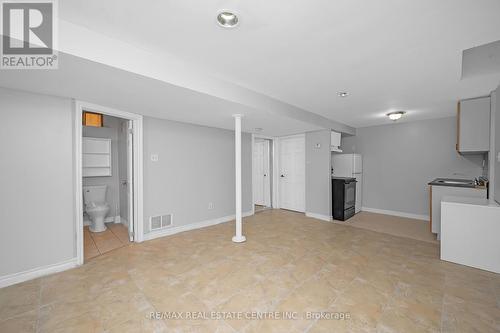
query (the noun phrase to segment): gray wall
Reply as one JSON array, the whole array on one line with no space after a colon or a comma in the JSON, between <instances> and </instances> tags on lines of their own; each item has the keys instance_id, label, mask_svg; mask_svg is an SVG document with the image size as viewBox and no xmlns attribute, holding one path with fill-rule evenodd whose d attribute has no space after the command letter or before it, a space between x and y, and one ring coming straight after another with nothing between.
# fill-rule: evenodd
<instances>
[{"instance_id":1,"label":"gray wall","mask_svg":"<svg viewBox=\"0 0 500 333\"><path fill-rule=\"evenodd\" d=\"M495 113L494 117L495 121L495 133L494 135L495 139L495 143L493 147L492 151L494 155L493 157L494 165L493 169L494 173L494 196L495 200L500 204L500 85L494 93L495 97L494 109L491 111Z\"/></svg>"},{"instance_id":2,"label":"gray wall","mask_svg":"<svg viewBox=\"0 0 500 333\"><path fill-rule=\"evenodd\" d=\"M0 135L0 221L2 228L0 235L0 276L11 274L51 264L56 264L75 257L74 202L73 163L72 105L70 100L25 93L0 88L0 114L2 118L2 127Z\"/></svg>"},{"instance_id":3,"label":"gray wall","mask_svg":"<svg viewBox=\"0 0 500 333\"><path fill-rule=\"evenodd\" d=\"M121 122L118 118L105 116L104 119L104 127L90 127L84 126L82 129L82 133L83 137L107 138L111 139L112 157L111 165L112 167L112 176L108 177L83 177L83 186L96 185L107 185L106 201L110 206L110 210L107 215L107 217L114 217L120 214L120 180L119 171L120 167L124 167L119 163L118 146L118 134Z\"/></svg>"},{"instance_id":4,"label":"gray wall","mask_svg":"<svg viewBox=\"0 0 500 333\"><path fill-rule=\"evenodd\" d=\"M345 153L361 153L363 157L363 207L397 211L411 214L428 215L429 211L428 182L437 177L472 178L482 175L483 171L482 164L484 155L472 155L462 156L455 151L456 131L456 117L447 118L369 127L357 129L357 135L343 138L342 147Z\"/></svg>"},{"instance_id":5,"label":"gray wall","mask_svg":"<svg viewBox=\"0 0 500 333\"><path fill-rule=\"evenodd\" d=\"M306 212L318 214L327 216L331 216L331 153L330 148L331 132L328 130L307 132L305 136L306 162ZM320 148L315 147L319 144Z\"/></svg>"},{"instance_id":6,"label":"gray wall","mask_svg":"<svg viewBox=\"0 0 500 333\"><path fill-rule=\"evenodd\" d=\"M178 226L234 215L235 211L234 148L234 132L230 131L146 117L144 121L144 229L147 234L149 230L149 216L173 213L174 226ZM251 136L243 133L242 140L242 166L243 212L252 210ZM157 162L151 162L151 154L158 154L159 158ZM214 209L209 210L207 206L210 202L214 203Z\"/></svg>"}]
</instances>

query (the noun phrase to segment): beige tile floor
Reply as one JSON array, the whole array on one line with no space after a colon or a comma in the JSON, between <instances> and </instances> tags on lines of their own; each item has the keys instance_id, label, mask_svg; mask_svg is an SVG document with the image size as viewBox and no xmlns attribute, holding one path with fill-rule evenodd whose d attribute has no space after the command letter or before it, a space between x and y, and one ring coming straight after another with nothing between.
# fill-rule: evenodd
<instances>
[{"instance_id":1,"label":"beige tile floor","mask_svg":"<svg viewBox=\"0 0 500 333\"><path fill-rule=\"evenodd\" d=\"M270 209L245 219L244 231L248 242L236 245L230 241L234 231L234 223L227 223L120 248L95 258L81 267L0 290L0 332L249 332L500 332L500 275L440 261L438 245L308 218L301 214ZM200 319L148 320L150 311L233 311L290 311L298 313L294 320L216 320ZM327 313L349 313L349 320L306 319L302 316L308 311L319 311Z\"/></svg>"},{"instance_id":2,"label":"beige tile floor","mask_svg":"<svg viewBox=\"0 0 500 333\"><path fill-rule=\"evenodd\" d=\"M436 236L429 231L429 221L425 221L374 213L368 212L361 212L346 221L336 221L334 222L350 226L385 233L392 235L439 244L440 243L436 240Z\"/></svg>"},{"instance_id":3,"label":"beige tile floor","mask_svg":"<svg viewBox=\"0 0 500 333\"><path fill-rule=\"evenodd\" d=\"M90 232L88 226L84 227L84 259L87 261L93 258L126 245L129 245L129 237L127 228L123 224L106 223L107 228L104 232L96 233Z\"/></svg>"}]
</instances>

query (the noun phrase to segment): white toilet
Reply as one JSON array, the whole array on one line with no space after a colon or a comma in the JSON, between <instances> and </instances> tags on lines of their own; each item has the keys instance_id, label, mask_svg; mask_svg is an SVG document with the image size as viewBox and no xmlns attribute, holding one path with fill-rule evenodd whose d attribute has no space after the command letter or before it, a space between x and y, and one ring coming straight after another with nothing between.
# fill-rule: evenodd
<instances>
[{"instance_id":1,"label":"white toilet","mask_svg":"<svg viewBox=\"0 0 500 333\"><path fill-rule=\"evenodd\" d=\"M106 200L106 195L107 185L98 185L96 186L84 186L83 189L84 205L85 205L84 209L91 221L91 224L89 228L91 232L102 232L106 230L106 227L104 221L106 216L109 211L109 206Z\"/></svg>"}]
</instances>

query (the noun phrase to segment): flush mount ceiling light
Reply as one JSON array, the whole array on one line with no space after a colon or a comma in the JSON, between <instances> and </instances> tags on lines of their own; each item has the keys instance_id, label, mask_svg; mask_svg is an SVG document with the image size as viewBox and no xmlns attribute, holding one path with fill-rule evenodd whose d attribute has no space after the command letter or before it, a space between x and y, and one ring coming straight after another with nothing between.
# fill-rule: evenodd
<instances>
[{"instance_id":1,"label":"flush mount ceiling light","mask_svg":"<svg viewBox=\"0 0 500 333\"><path fill-rule=\"evenodd\" d=\"M338 93L339 97L346 97L350 94L347 92L340 92Z\"/></svg>"},{"instance_id":2,"label":"flush mount ceiling light","mask_svg":"<svg viewBox=\"0 0 500 333\"><path fill-rule=\"evenodd\" d=\"M391 112L386 114L391 120L396 121L400 119L406 112L402 111L398 111L394 112Z\"/></svg>"},{"instance_id":3,"label":"flush mount ceiling light","mask_svg":"<svg viewBox=\"0 0 500 333\"><path fill-rule=\"evenodd\" d=\"M262 132L263 130L263 128L258 127L253 129L255 130L253 131L258 132Z\"/></svg>"},{"instance_id":4,"label":"flush mount ceiling light","mask_svg":"<svg viewBox=\"0 0 500 333\"><path fill-rule=\"evenodd\" d=\"M217 21L219 25L226 28L230 28L234 27L238 24L239 20L236 14L232 12L228 11L221 11L217 16Z\"/></svg>"}]
</instances>

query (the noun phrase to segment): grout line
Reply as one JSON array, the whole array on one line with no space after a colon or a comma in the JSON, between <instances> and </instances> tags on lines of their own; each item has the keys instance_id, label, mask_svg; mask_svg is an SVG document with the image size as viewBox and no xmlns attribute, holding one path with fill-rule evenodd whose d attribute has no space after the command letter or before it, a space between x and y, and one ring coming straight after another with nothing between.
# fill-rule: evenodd
<instances>
[{"instance_id":1,"label":"grout line","mask_svg":"<svg viewBox=\"0 0 500 333\"><path fill-rule=\"evenodd\" d=\"M92 239L92 242L97 250L100 256L101 254L102 256L102 254L99 249L93 237L92 232L91 234L89 230L91 241ZM94 258L98 256L93 256L95 257L91 257Z\"/></svg>"},{"instance_id":2,"label":"grout line","mask_svg":"<svg viewBox=\"0 0 500 333\"><path fill-rule=\"evenodd\" d=\"M113 229L109 227L108 229L110 230L113 235L117 238L119 242L123 244L124 246L129 244L131 242L124 243L117 234L114 233Z\"/></svg>"}]
</instances>

